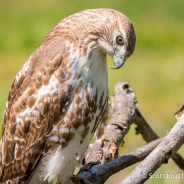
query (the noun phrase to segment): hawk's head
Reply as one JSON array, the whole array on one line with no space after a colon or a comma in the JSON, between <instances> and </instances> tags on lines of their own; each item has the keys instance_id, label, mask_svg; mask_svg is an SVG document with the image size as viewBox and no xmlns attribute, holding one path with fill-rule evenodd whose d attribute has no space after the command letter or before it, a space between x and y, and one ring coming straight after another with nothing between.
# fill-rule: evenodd
<instances>
[{"instance_id":1,"label":"hawk's head","mask_svg":"<svg viewBox=\"0 0 184 184\"><path fill-rule=\"evenodd\" d=\"M133 26L131 22L128 17L119 12L115 10L109 9L92 9L90 10L85 10L70 16L61 21L50 34L48 38L54 39L58 36L65 40L69 40L69 45L73 45L75 49L79 51L79 56L91 56L92 51L99 50L103 54L108 54L112 56L114 60L114 69L120 68L124 64L126 59L133 53L135 45L136 38Z\"/></svg>"},{"instance_id":2,"label":"hawk's head","mask_svg":"<svg viewBox=\"0 0 184 184\"><path fill-rule=\"evenodd\" d=\"M114 69L117 69L121 67L125 62L128 57L133 53L135 46L136 38L134 28L128 17L117 11L113 10L105 9L103 13L108 12L108 15L106 16L102 13L101 13L104 18L104 22L101 34L98 41L100 48L106 53L112 56L114 61Z\"/></svg>"}]
</instances>

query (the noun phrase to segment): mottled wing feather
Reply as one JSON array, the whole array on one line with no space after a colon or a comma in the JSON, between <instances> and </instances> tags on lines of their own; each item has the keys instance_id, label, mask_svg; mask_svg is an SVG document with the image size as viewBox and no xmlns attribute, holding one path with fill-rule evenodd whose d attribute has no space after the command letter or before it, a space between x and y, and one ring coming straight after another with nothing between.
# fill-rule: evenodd
<instances>
[{"instance_id":1,"label":"mottled wing feather","mask_svg":"<svg viewBox=\"0 0 184 184\"><path fill-rule=\"evenodd\" d=\"M54 87L60 88L60 85L64 85L64 81L57 83L56 79L59 77L58 68L62 66L63 70L65 67L62 63L64 52L64 44L49 43L45 46L41 45L32 56L31 56L17 76L12 85L9 95L4 117L2 145L1 161L0 170L2 173L0 177L0 181L4 181L8 179L25 177L43 152L45 142L44 138L51 128L52 127L51 122L57 121L59 118L61 107L55 107L55 103L64 100L65 96L54 91Z\"/></svg>"},{"instance_id":2,"label":"mottled wing feather","mask_svg":"<svg viewBox=\"0 0 184 184\"><path fill-rule=\"evenodd\" d=\"M21 70L17 75L15 80L13 82L11 88L9 92L8 100L6 104L6 108L4 113L3 128L2 126L3 133L4 135L4 129L6 125L7 120L8 121L11 108L12 105L17 95L18 96L21 94L17 92L19 89L19 88L24 80L25 79L25 75L24 71L28 69L25 68L27 68L29 61L27 61L24 66Z\"/></svg>"}]
</instances>

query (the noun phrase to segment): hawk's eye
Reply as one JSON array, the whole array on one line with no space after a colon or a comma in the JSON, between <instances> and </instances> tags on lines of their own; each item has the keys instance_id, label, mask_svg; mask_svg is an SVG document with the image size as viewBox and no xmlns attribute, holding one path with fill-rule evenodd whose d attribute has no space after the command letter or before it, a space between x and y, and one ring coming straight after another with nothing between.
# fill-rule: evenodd
<instances>
[{"instance_id":1,"label":"hawk's eye","mask_svg":"<svg viewBox=\"0 0 184 184\"><path fill-rule=\"evenodd\" d=\"M122 46L124 43L123 37L121 36L117 36L116 38L116 42L117 44Z\"/></svg>"}]
</instances>

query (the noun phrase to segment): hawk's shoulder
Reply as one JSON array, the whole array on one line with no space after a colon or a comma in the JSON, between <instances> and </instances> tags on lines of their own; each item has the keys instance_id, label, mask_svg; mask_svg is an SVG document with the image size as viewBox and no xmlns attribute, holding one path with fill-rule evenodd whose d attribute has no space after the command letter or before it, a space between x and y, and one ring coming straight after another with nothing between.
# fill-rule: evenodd
<instances>
[{"instance_id":1,"label":"hawk's shoulder","mask_svg":"<svg viewBox=\"0 0 184 184\"><path fill-rule=\"evenodd\" d=\"M62 108L55 105L60 101L64 101L66 95L58 93L57 90L66 82L61 71L66 71L66 68L64 60L65 54L65 47L64 43L55 43L57 42L46 45L42 44L31 56L17 75L11 87L6 105L5 113L4 113L2 147L1 160L2 164L0 170L4 173L0 177L1 180L5 180L8 178L12 178L22 176L29 170L31 170L41 155L44 149L44 137L51 128L51 122L57 120L59 112Z\"/></svg>"}]
</instances>

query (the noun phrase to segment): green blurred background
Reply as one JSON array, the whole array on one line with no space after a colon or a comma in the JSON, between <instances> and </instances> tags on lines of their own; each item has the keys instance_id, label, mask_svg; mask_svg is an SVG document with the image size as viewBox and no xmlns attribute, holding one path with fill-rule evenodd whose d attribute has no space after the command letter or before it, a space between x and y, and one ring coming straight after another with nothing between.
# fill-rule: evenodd
<instances>
[{"instance_id":1,"label":"green blurred background","mask_svg":"<svg viewBox=\"0 0 184 184\"><path fill-rule=\"evenodd\" d=\"M184 33L184 0L156 0L152 1L144 0L68 0L34 0L30 1L16 0L12 1L8 0L0 0L0 116L2 116L10 86L16 74L29 56L39 44L48 31L59 21L63 18L73 13L84 9L105 7L117 9L127 15L133 21L137 36L137 42L135 51L133 55L122 69L116 71L109 69L109 84L110 94L112 94L114 86L118 81L128 81L135 92L138 100L138 107L154 129L160 136L164 136L176 121L173 114L184 102ZM135 135L134 127L132 127L130 133L127 135L125 144L121 151L124 154L139 146L145 144L140 135ZM170 160L169 164L162 166L156 173L174 173L183 172ZM156 183L160 184L165 183L184 183L184 179L151 179L146 183ZM131 171L136 166L133 166L118 174L107 183L119 183L124 175ZM179 151L184 157L184 147ZM113 65L110 58L108 61L109 67Z\"/></svg>"}]
</instances>

